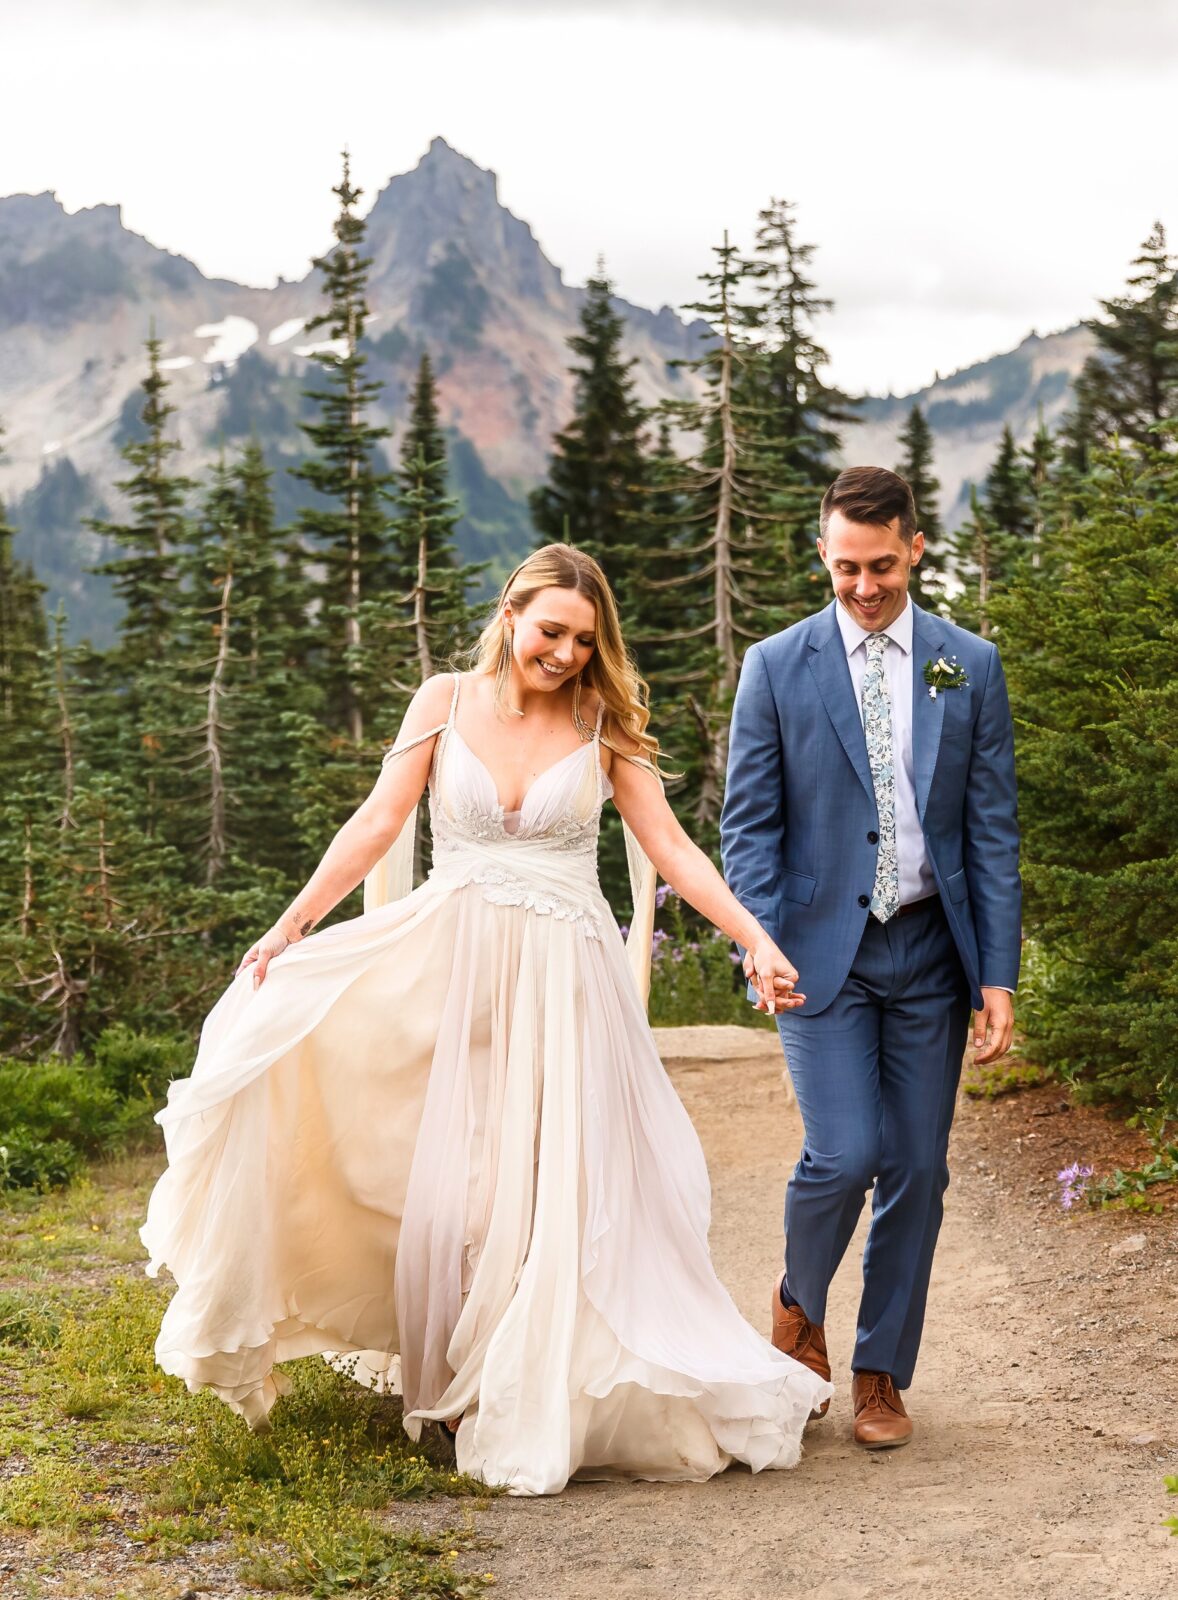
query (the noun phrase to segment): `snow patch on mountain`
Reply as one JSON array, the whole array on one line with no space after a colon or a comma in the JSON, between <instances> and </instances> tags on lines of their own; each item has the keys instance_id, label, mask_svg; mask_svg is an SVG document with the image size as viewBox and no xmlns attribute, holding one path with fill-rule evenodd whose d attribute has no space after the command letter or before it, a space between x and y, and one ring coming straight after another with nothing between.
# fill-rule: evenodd
<instances>
[{"instance_id":1,"label":"snow patch on mountain","mask_svg":"<svg viewBox=\"0 0 1178 1600\"><path fill-rule=\"evenodd\" d=\"M341 359L347 356L349 347L346 339L340 338L312 343L307 345L295 347L294 352L297 356L306 357L322 353L330 353Z\"/></svg>"},{"instance_id":2,"label":"snow patch on mountain","mask_svg":"<svg viewBox=\"0 0 1178 1600\"><path fill-rule=\"evenodd\" d=\"M268 333L267 340L268 345L274 346L284 343L302 331L305 326L307 318L301 318L286 319Z\"/></svg>"},{"instance_id":3,"label":"snow patch on mountain","mask_svg":"<svg viewBox=\"0 0 1178 1600\"><path fill-rule=\"evenodd\" d=\"M219 322L202 324L194 330L195 338L212 339L214 343L201 359L207 364L219 363L230 364L236 361L257 342L259 332L258 325L245 317L230 315Z\"/></svg>"}]
</instances>

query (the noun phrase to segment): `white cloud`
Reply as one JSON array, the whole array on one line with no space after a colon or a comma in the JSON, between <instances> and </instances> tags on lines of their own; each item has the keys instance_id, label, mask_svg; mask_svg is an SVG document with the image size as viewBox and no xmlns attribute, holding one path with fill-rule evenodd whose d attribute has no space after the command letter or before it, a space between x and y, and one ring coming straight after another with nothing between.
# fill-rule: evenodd
<instances>
[{"instance_id":1,"label":"white cloud","mask_svg":"<svg viewBox=\"0 0 1178 1600\"><path fill-rule=\"evenodd\" d=\"M1096 295L1116 291L1135 247L1159 213L1178 236L1172 166L1175 61L1159 47L1147 69L1106 51L1099 74L1060 66L1081 38L1101 39L1111 6L1014 3L966 6L827 0L818 25L817 1L775 7L731 0L718 22L703 19L701 3L597 6L591 17L517 0L503 11L447 0L425 6L348 2L343 12L305 3L136 7L126 2L75 7L73 27L62 33L49 10L30 8L6 23L7 90L0 104L0 193L55 188L69 207L120 200L127 225L192 258L209 274L260 283L302 276L329 240L340 147L349 144L367 205L391 175L414 166L435 133L500 175L500 194L572 281L584 281L601 251L622 295L642 305L686 302L724 229L750 242L757 212L774 194L796 200L801 236L818 243L817 278L839 304L821 333L847 386L915 388L931 376L1092 312ZM970 19L984 15L1012 45L1003 64L966 46ZM1175 6L1150 6L1158 42L1171 38ZM1137 37L1146 7L1130 2L1124 31Z\"/></svg>"}]
</instances>

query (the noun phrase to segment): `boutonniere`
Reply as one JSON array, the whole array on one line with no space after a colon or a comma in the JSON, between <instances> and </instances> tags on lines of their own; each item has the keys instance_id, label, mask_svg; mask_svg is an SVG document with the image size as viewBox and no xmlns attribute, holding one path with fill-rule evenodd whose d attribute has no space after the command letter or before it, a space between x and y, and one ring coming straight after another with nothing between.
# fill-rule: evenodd
<instances>
[{"instance_id":1,"label":"boutonniere","mask_svg":"<svg viewBox=\"0 0 1178 1600\"><path fill-rule=\"evenodd\" d=\"M923 670L924 681L929 685L929 698L935 700L939 690L956 690L968 687L969 679L964 669L959 664L955 655L947 661L943 656L934 661L930 660L926 663Z\"/></svg>"}]
</instances>

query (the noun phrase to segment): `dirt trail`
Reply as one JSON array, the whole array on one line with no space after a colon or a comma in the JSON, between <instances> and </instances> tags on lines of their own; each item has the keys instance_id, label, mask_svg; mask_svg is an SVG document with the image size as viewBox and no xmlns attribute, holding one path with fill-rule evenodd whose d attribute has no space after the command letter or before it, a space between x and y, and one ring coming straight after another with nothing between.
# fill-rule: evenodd
<instances>
[{"instance_id":1,"label":"dirt trail","mask_svg":"<svg viewBox=\"0 0 1178 1600\"><path fill-rule=\"evenodd\" d=\"M1178 1506L1163 1493L1163 1474L1178 1472L1178 1308L1173 1221L1120 1214L1059 1215L1053 1196L1004 1179L993 1106L964 1103L950 1154L954 1178L936 1263L922 1357L908 1401L918 1432L909 1448L865 1453L850 1440L848 1361L854 1328L862 1229L835 1282L827 1332L839 1390L827 1419L810 1427L802 1466L789 1473L729 1472L705 1485L585 1484L551 1500L496 1500L477 1522L501 1547L490 1556L503 1600L701 1600L705 1597L828 1600L930 1595L959 1600L1012 1596L1046 1600L1169 1600L1178 1595L1178 1542L1161 1525ZM729 1029L666 1030L663 1055L704 1142L714 1186L712 1249L719 1273L756 1326L767 1326L769 1285L779 1254L783 1186L801 1141L800 1118L783 1090L776 1037Z\"/></svg>"}]
</instances>

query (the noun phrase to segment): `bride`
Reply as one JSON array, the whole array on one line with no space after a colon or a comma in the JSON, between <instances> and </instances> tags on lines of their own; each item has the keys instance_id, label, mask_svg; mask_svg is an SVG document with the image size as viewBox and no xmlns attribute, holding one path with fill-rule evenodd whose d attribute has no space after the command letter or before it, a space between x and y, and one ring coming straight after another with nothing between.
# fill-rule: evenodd
<instances>
[{"instance_id":1,"label":"bride","mask_svg":"<svg viewBox=\"0 0 1178 1600\"><path fill-rule=\"evenodd\" d=\"M760 1337L740 1316L709 1261L709 1184L699 1139L661 1066L644 1012L654 874L645 873L628 952L596 880L600 807L611 797L637 846L685 899L749 952L745 965L764 1011L799 1005L793 968L678 824L663 795L639 679L625 651L613 597L597 563L569 546L553 544L529 556L507 581L470 673L432 677L416 694L371 793L333 840L303 892L250 952L206 1022L192 1078L173 1084L161 1113L170 1164L154 1191L142 1233L153 1276L165 1264L178 1282L155 1347L158 1364L196 1390L209 1386L260 1432L288 1381L274 1363L320 1352L364 1382L403 1394L405 1426L415 1438L426 1418L455 1425L458 1468L521 1495L558 1492L572 1475L703 1480L738 1459L755 1470L796 1464L804 1423L831 1387ZM434 864L424 884L408 893L414 810L428 783ZM312 935L313 928L364 878L365 914Z\"/></svg>"}]
</instances>

